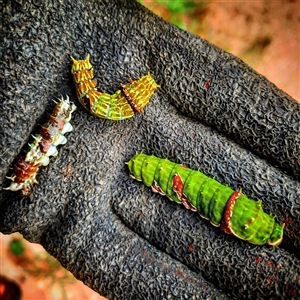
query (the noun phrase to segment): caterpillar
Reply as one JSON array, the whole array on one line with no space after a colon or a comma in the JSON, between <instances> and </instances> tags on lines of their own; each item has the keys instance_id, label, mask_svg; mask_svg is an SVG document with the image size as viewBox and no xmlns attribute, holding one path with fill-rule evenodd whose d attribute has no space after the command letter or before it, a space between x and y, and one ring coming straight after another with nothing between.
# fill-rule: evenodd
<instances>
[{"instance_id":1,"label":"caterpillar","mask_svg":"<svg viewBox=\"0 0 300 300\"><path fill-rule=\"evenodd\" d=\"M130 83L120 85L120 89L115 94L111 95L105 92L101 92L99 88L96 87L97 84L94 78L94 70L90 60L90 55L88 55L85 60L76 60L72 57L72 64L71 71L76 89L76 93L79 100L84 107L86 109L94 115L98 117L113 120L124 120L133 117L136 112L143 112L144 107L149 103L150 98L154 93L154 92L159 86L154 80L149 73L135 81L130 79Z\"/></svg>"},{"instance_id":2,"label":"caterpillar","mask_svg":"<svg viewBox=\"0 0 300 300\"><path fill-rule=\"evenodd\" d=\"M65 101L63 98L58 102L56 104L48 120L44 125L40 127L39 132L36 136L33 136L33 142L29 144L29 148L25 155L21 154L17 157L16 164L12 167L13 174L6 178L12 180L10 186L3 189L14 191L20 191L21 196L27 196L31 194L33 184L37 183L36 178L40 166L47 166L50 161L50 156L58 156L57 146L65 144L67 141L64 134L73 130L72 126L69 122L72 114L77 107L71 102L67 96Z\"/></svg>"},{"instance_id":3,"label":"caterpillar","mask_svg":"<svg viewBox=\"0 0 300 300\"><path fill-rule=\"evenodd\" d=\"M130 176L142 182L147 186L152 188L152 191L165 195L170 199L178 203L182 203L186 208L199 213L201 217L210 220L211 224L219 227L226 233L247 241L253 244L260 245L266 244L276 246L280 244L283 238L283 232L284 226L275 222L275 216L269 215L263 211L262 202L251 200L240 191L234 191L230 187L222 185L214 179L208 177L199 171L192 170L183 165L177 164L165 159L147 155L143 153L138 153L127 162Z\"/></svg>"}]
</instances>

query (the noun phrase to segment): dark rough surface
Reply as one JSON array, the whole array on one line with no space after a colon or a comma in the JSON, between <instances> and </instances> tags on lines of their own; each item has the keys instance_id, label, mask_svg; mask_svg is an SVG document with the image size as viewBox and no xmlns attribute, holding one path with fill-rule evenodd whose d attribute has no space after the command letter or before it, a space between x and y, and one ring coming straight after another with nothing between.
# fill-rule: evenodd
<instances>
[{"instance_id":1,"label":"dark rough surface","mask_svg":"<svg viewBox=\"0 0 300 300\"><path fill-rule=\"evenodd\" d=\"M48 167L41 170L33 194L23 199L13 193L1 191L0 202L0 230L4 233L19 231L30 241L40 243L78 278L95 290L111 299L225 299L227 294L240 299L300 299L300 263L299 182L280 171L285 168L290 174L299 175L299 105L288 96L233 56L196 37L167 24L133 1L32 1L23 2L9 1L0 4L5 10L1 12L0 119L0 169L2 186L8 186L5 176L16 156L53 105L51 99L67 94L79 105L72 121L75 130L67 135L68 143L59 149L59 155ZM242 188L243 192L254 199L262 199L265 210L276 215L279 222L286 222L285 239L279 248L255 246L224 234L197 215L158 195L129 177L124 162L141 150L185 164L219 180L235 189ZM108 92L114 92L120 84L150 72L161 86L142 115L120 122L98 119L83 109L76 99L70 71L70 55L83 59L87 53L91 54L99 86ZM275 167L261 158L265 157L280 167ZM238 146L236 141L253 152ZM201 124L199 120L214 127Z\"/></svg>"}]
</instances>

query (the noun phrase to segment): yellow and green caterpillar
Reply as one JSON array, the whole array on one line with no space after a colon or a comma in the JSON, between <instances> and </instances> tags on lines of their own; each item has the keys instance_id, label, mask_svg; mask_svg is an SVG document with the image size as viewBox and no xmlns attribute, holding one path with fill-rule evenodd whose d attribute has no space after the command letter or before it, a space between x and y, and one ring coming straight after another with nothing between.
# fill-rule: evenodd
<instances>
[{"instance_id":1,"label":"yellow and green caterpillar","mask_svg":"<svg viewBox=\"0 0 300 300\"><path fill-rule=\"evenodd\" d=\"M284 225L275 222L275 216L269 215L263 211L261 201L250 200L247 196L242 194L241 191L235 191L198 171L192 170L182 165L177 164L165 159L158 158L152 155L150 156L142 153L136 155L127 162L131 177L143 182L147 186L151 187L153 191L168 196L168 198L178 203L182 203L186 208L199 213L201 217L209 220L215 226L219 226L225 232L254 244L259 245L266 244L276 246L282 242Z\"/></svg>"},{"instance_id":2,"label":"yellow and green caterpillar","mask_svg":"<svg viewBox=\"0 0 300 300\"><path fill-rule=\"evenodd\" d=\"M72 65L71 72L73 75L73 80L75 84L77 96L82 105L95 116L112 120L124 120L133 117L136 112L143 112L143 108L149 103L150 98L159 86L154 80L149 73L135 81L130 80L130 83L124 85L120 84L120 89L115 94L111 95L105 92L100 91L100 89L96 87L97 84L94 78L94 70L90 60L89 54L85 60L76 60L71 57L73 63Z\"/></svg>"}]
</instances>

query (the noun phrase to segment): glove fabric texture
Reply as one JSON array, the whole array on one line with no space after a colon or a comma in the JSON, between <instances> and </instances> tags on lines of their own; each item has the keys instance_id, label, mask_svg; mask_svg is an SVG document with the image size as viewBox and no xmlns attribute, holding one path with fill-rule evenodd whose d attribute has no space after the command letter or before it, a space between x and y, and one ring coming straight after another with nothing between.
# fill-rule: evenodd
<instances>
[{"instance_id":1,"label":"glove fabric texture","mask_svg":"<svg viewBox=\"0 0 300 300\"><path fill-rule=\"evenodd\" d=\"M299 219L300 137L299 133L300 105L290 97L237 58L202 39L179 29L156 16L136 2L129 0L29 1L7 1L1 4L0 125L0 231L6 235L18 231L29 241L41 244L80 280L100 294L111 299L300 299L300 224ZM241 189L250 199L262 199L264 211L276 215L278 223L286 223L283 243L278 247L256 246L228 235L194 213L160 195L129 177L125 162L140 151L187 165L237 190ZM125 121L114 121L97 118L84 109L77 100L70 70L72 57L83 60L90 53L99 89L114 94L119 86L150 72L160 86L143 113ZM68 141L47 167L40 169L32 195L22 198L17 193L1 190L9 185L9 180L5 178L15 158L45 120L54 105L53 100L66 94L78 107L71 120L74 130L66 135Z\"/></svg>"}]
</instances>

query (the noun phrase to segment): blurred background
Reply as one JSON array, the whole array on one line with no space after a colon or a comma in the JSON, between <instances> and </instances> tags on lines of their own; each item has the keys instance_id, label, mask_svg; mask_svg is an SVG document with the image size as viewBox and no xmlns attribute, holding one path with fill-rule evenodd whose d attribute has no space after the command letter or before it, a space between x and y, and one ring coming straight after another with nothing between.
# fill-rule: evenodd
<instances>
[{"instance_id":1,"label":"blurred background","mask_svg":"<svg viewBox=\"0 0 300 300\"><path fill-rule=\"evenodd\" d=\"M286 92L299 102L300 100L300 0L246 0L199 1L195 0L191 1L161 0L154 1L148 0L138 0L142 4L165 20L210 42L240 58L258 72L266 77L278 87Z\"/></svg>"},{"instance_id":2,"label":"blurred background","mask_svg":"<svg viewBox=\"0 0 300 300\"><path fill-rule=\"evenodd\" d=\"M211 1L159 0L155 1L147 0L138 1L165 20L214 44L238 57L298 101L300 100L300 0L233 0Z\"/></svg>"},{"instance_id":3,"label":"blurred background","mask_svg":"<svg viewBox=\"0 0 300 300\"><path fill-rule=\"evenodd\" d=\"M299 91L300 77L300 1L294 0L268 1L226 1L211 1L203 2L199 1L171 0L160 1L140 0L142 4L165 20L172 23L181 28L203 38L225 50L237 56L280 88L289 94L298 101L300 101ZM24 299L28 300L35 299L76 299L105 300L103 298L76 279L39 245L29 243L23 239L21 235L17 233L11 235L0 235L0 299Z\"/></svg>"}]
</instances>

